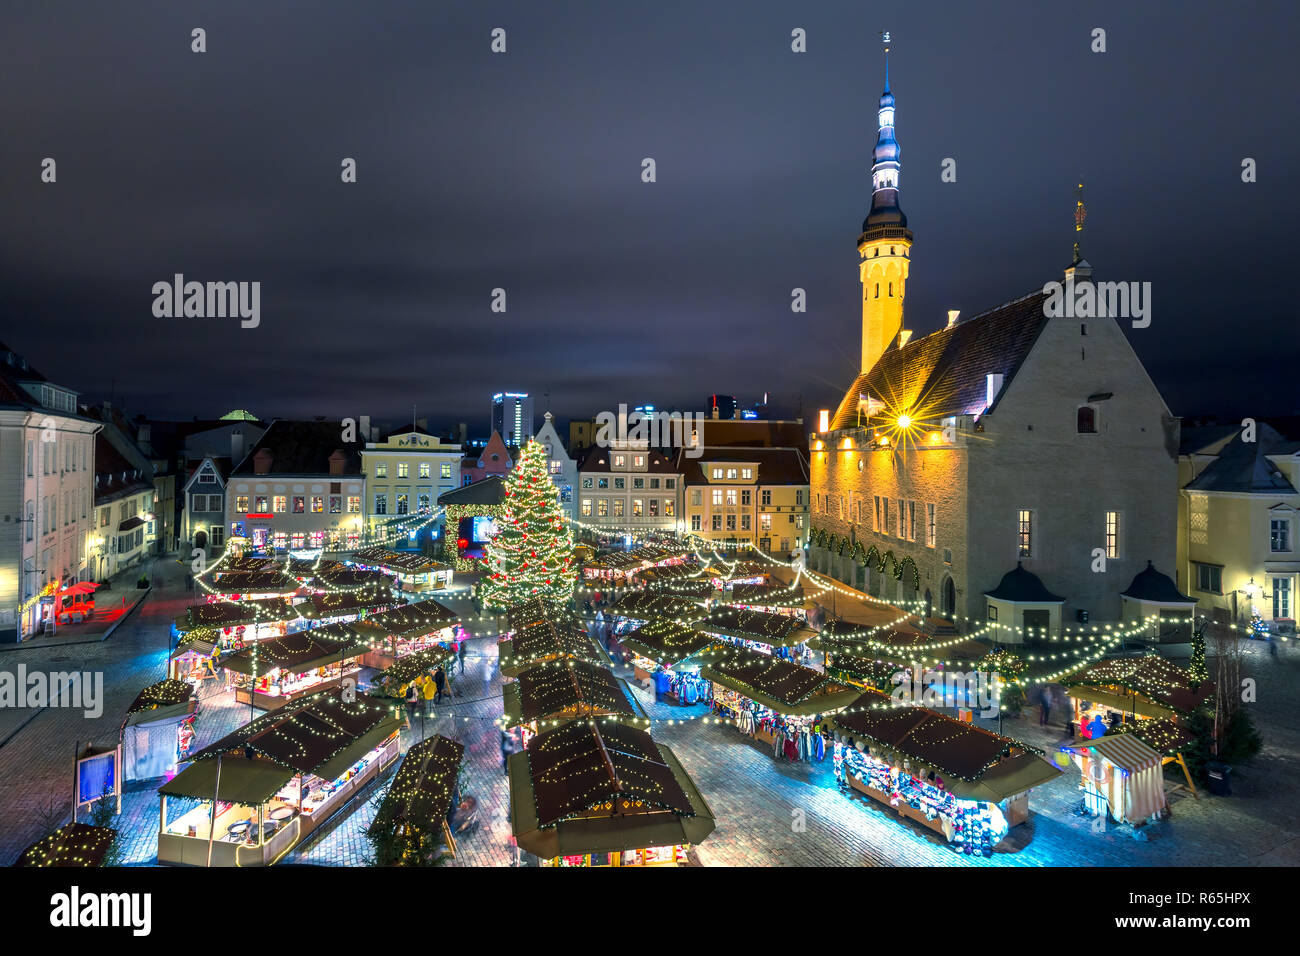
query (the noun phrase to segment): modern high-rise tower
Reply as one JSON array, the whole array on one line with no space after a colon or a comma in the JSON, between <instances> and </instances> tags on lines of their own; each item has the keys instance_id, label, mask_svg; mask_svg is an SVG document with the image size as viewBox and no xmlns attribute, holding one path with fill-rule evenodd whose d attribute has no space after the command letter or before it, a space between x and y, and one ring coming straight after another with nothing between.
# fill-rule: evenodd
<instances>
[{"instance_id":1,"label":"modern high-rise tower","mask_svg":"<svg viewBox=\"0 0 1300 956\"><path fill-rule=\"evenodd\" d=\"M499 433L507 446L521 446L534 437L533 402L528 393L515 393L506 392L494 394L492 403L491 430Z\"/></svg>"},{"instance_id":2,"label":"modern high-rise tower","mask_svg":"<svg viewBox=\"0 0 1300 956\"><path fill-rule=\"evenodd\" d=\"M900 147L895 137L895 102L889 83L888 58L889 48L885 46L885 83L878 110L878 135L873 157L872 178L872 204L858 241L860 277L863 290L863 315L861 371L866 373L900 335L902 345L908 334L903 331L903 305L913 236L907 227L907 219L899 206Z\"/></svg>"}]
</instances>

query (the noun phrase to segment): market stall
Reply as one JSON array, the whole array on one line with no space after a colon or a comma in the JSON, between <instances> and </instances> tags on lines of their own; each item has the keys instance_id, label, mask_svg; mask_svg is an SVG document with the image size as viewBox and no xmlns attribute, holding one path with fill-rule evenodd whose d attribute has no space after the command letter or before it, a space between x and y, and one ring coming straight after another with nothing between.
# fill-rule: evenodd
<instances>
[{"instance_id":1,"label":"market stall","mask_svg":"<svg viewBox=\"0 0 1300 956\"><path fill-rule=\"evenodd\" d=\"M430 844L442 839L454 857L458 851L449 821L458 787L457 783L465 746L442 735L434 735L412 745L405 754L368 830L372 835L387 828L398 841L398 851L408 860L430 851Z\"/></svg>"},{"instance_id":2,"label":"market stall","mask_svg":"<svg viewBox=\"0 0 1300 956\"><path fill-rule=\"evenodd\" d=\"M794 585L737 583L732 585L726 601L729 605L771 613L789 613L803 610L806 598L803 587Z\"/></svg>"},{"instance_id":3,"label":"market stall","mask_svg":"<svg viewBox=\"0 0 1300 956\"><path fill-rule=\"evenodd\" d=\"M597 663L604 659L591 639L584 624L565 607L547 605L543 602L532 601L508 609L507 615L510 637L498 643L500 673L508 677L516 677L523 671L539 663L564 660L578 660Z\"/></svg>"},{"instance_id":4,"label":"market stall","mask_svg":"<svg viewBox=\"0 0 1300 956\"><path fill-rule=\"evenodd\" d=\"M526 749L510 756L508 764L512 829L520 847L554 866L673 866L685 863L688 846L701 843L714 829L714 815L670 748L656 744L647 732L620 723L577 720L535 736Z\"/></svg>"},{"instance_id":5,"label":"market stall","mask_svg":"<svg viewBox=\"0 0 1300 956\"><path fill-rule=\"evenodd\" d=\"M201 587L212 597L218 599L241 601L277 598L287 598L298 592L302 582L282 569L277 567L258 571L231 571L219 570L213 573L211 581L200 581Z\"/></svg>"},{"instance_id":6,"label":"market stall","mask_svg":"<svg viewBox=\"0 0 1300 956\"><path fill-rule=\"evenodd\" d=\"M460 621L459 615L435 600L430 599L410 604L400 604L379 613L369 615L348 627L349 633L370 647L362 659L363 666L379 669L385 668L404 657L437 645L448 644L454 639L455 629Z\"/></svg>"},{"instance_id":7,"label":"market stall","mask_svg":"<svg viewBox=\"0 0 1300 956\"><path fill-rule=\"evenodd\" d=\"M1138 825L1154 820L1167 808L1164 787L1161 755L1132 733L1122 733L1074 743L1061 748L1080 769L1084 808L1089 814Z\"/></svg>"},{"instance_id":8,"label":"market stall","mask_svg":"<svg viewBox=\"0 0 1300 956\"><path fill-rule=\"evenodd\" d=\"M672 703L688 706L709 701L712 695L711 683L700 676L700 669L710 650L723 650L723 645L713 636L668 620L654 619L622 636L622 644L631 653L635 680L654 684L656 695Z\"/></svg>"},{"instance_id":9,"label":"market stall","mask_svg":"<svg viewBox=\"0 0 1300 956\"><path fill-rule=\"evenodd\" d=\"M1186 728L1186 718L1214 698L1215 684L1211 681L1196 681L1187 670L1155 654L1136 657L1105 659L1082 668L1064 679L1073 714L1070 728L1082 742L1130 728L1157 748L1164 764L1178 764L1189 788L1195 796L1196 790L1184 754L1195 738Z\"/></svg>"},{"instance_id":10,"label":"market stall","mask_svg":"<svg viewBox=\"0 0 1300 956\"><path fill-rule=\"evenodd\" d=\"M195 754L192 764L160 788L159 863L204 866L256 866L273 864L320 826L398 758L400 721L391 706L359 694L351 702L336 694L320 693L290 701L282 708L262 716ZM173 815L169 802L182 798L198 802Z\"/></svg>"},{"instance_id":11,"label":"market stall","mask_svg":"<svg viewBox=\"0 0 1300 956\"><path fill-rule=\"evenodd\" d=\"M274 711L304 696L341 686L344 679L355 679L360 667L360 659L368 647L351 636L350 624L336 624L266 640L240 651L220 657L219 666L236 675L236 702Z\"/></svg>"},{"instance_id":12,"label":"market stall","mask_svg":"<svg viewBox=\"0 0 1300 956\"><path fill-rule=\"evenodd\" d=\"M236 601L218 600L189 606L175 621L175 629L183 634L202 629L210 629L219 633L221 650L238 649L247 644L265 639L283 636L296 626L305 626L295 605L282 598Z\"/></svg>"},{"instance_id":13,"label":"market stall","mask_svg":"<svg viewBox=\"0 0 1300 956\"><path fill-rule=\"evenodd\" d=\"M712 609L706 618L698 623L699 629L727 638L738 646L785 658L798 655L802 646L817 634L800 616L776 614L721 605Z\"/></svg>"},{"instance_id":14,"label":"market stall","mask_svg":"<svg viewBox=\"0 0 1300 956\"><path fill-rule=\"evenodd\" d=\"M685 597L671 596L645 591L627 593L613 603L608 610L611 616L640 621L648 621L652 619L664 619L687 625L696 623L706 618L709 613L704 602Z\"/></svg>"},{"instance_id":15,"label":"market stall","mask_svg":"<svg viewBox=\"0 0 1300 956\"><path fill-rule=\"evenodd\" d=\"M602 724L609 720L648 724L648 716L624 681L616 677L605 667L582 661L569 660L557 663L542 663L524 671L503 690L505 728L521 727L524 745L541 730L573 720L584 718L602 718Z\"/></svg>"},{"instance_id":16,"label":"market stall","mask_svg":"<svg viewBox=\"0 0 1300 956\"><path fill-rule=\"evenodd\" d=\"M372 696L401 700L405 699L407 686L413 681L428 674L432 674L436 669L451 660L454 656L449 648L435 644L397 659L373 678Z\"/></svg>"},{"instance_id":17,"label":"market stall","mask_svg":"<svg viewBox=\"0 0 1300 956\"><path fill-rule=\"evenodd\" d=\"M1019 742L926 708L897 704L886 694L868 690L845 710L827 719L835 738L833 753L835 774L843 785L897 811L899 815L943 835L956 852L989 856L1011 828L1028 819L1028 791L1058 778L1061 772L1037 752Z\"/></svg>"},{"instance_id":18,"label":"market stall","mask_svg":"<svg viewBox=\"0 0 1300 956\"><path fill-rule=\"evenodd\" d=\"M122 751L122 770L125 783L173 776L179 763L185 759L194 741L194 721L197 705L191 684L181 680L167 679L145 687L128 708L119 735Z\"/></svg>"},{"instance_id":19,"label":"market stall","mask_svg":"<svg viewBox=\"0 0 1300 956\"><path fill-rule=\"evenodd\" d=\"M395 606L402 600L391 590L385 587L381 588L313 594L295 607L296 612L303 618L314 623L332 623L358 620L367 613L376 613Z\"/></svg>"},{"instance_id":20,"label":"market stall","mask_svg":"<svg viewBox=\"0 0 1300 956\"><path fill-rule=\"evenodd\" d=\"M861 693L858 689L840 683L827 675L760 652L732 647L724 653L716 653L701 667L700 676L711 682L712 709L724 718L733 722L743 736L770 750L775 758L797 760L822 760L825 754L822 717L851 703Z\"/></svg>"},{"instance_id":21,"label":"market stall","mask_svg":"<svg viewBox=\"0 0 1300 956\"><path fill-rule=\"evenodd\" d=\"M398 551L383 547L371 547L355 552L351 559L357 567L375 570L394 577L400 591L413 593L442 590L452 585L454 574L454 567L416 552Z\"/></svg>"}]
</instances>

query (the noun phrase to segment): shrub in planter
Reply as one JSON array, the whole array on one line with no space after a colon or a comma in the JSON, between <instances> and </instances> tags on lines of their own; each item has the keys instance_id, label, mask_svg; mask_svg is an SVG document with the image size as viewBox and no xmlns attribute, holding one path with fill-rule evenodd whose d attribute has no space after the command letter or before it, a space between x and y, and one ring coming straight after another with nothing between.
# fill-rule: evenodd
<instances>
[{"instance_id":1,"label":"shrub in planter","mask_svg":"<svg viewBox=\"0 0 1300 956\"><path fill-rule=\"evenodd\" d=\"M137 589L144 589L149 587L149 580L147 575L142 575L137 583Z\"/></svg>"}]
</instances>

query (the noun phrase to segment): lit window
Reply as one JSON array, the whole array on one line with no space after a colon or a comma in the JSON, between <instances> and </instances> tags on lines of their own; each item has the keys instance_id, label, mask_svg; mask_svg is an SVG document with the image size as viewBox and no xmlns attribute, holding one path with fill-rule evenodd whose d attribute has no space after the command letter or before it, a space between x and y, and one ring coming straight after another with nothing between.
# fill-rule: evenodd
<instances>
[{"instance_id":1,"label":"lit window","mask_svg":"<svg viewBox=\"0 0 1300 956\"><path fill-rule=\"evenodd\" d=\"M1033 534L1032 519L1032 512L1028 510L1020 510L1018 514L1018 554L1020 558L1030 557L1032 553L1032 538Z\"/></svg>"},{"instance_id":2,"label":"lit window","mask_svg":"<svg viewBox=\"0 0 1300 956\"><path fill-rule=\"evenodd\" d=\"M1270 520L1270 551L1275 552L1287 552L1291 551L1290 542L1290 521L1287 517Z\"/></svg>"},{"instance_id":3,"label":"lit window","mask_svg":"<svg viewBox=\"0 0 1300 956\"><path fill-rule=\"evenodd\" d=\"M409 478L409 463L405 462L398 463L398 478Z\"/></svg>"},{"instance_id":4,"label":"lit window","mask_svg":"<svg viewBox=\"0 0 1300 956\"><path fill-rule=\"evenodd\" d=\"M1120 557L1120 513L1113 511L1108 511L1105 515L1105 557L1116 559Z\"/></svg>"},{"instance_id":5,"label":"lit window","mask_svg":"<svg viewBox=\"0 0 1300 956\"><path fill-rule=\"evenodd\" d=\"M419 477L423 478L427 478L431 477L431 464L428 462L421 462L419 465Z\"/></svg>"}]
</instances>

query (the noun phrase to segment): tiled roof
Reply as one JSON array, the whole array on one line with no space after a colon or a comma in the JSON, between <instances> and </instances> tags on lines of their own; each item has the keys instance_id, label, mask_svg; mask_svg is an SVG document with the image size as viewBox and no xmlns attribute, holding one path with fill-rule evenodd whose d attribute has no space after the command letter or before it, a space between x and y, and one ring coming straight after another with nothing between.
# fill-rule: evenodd
<instances>
[{"instance_id":1,"label":"tiled roof","mask_svg":"<svg viewBox=\"0 0 1300 956\"><path fill-rule=\"evenodd\" d=\"M686 448L678 452L677 470L683 474L686 485L700 485L709 483L703 470L705 463L722 462L753 462L758 464L756 478L759 485L808 485L809 481L807 461L803 452L797 448L726 448L705 446L699 457L691 458L686 455Z\"/></svg>"},{"instance_id":2,"label":"tiled roof","mask_svg":"<svg viewBox=\"0 0 1300 956\"><path fill-rule=\"evenodd\" d=\"M233 471L232 475L249 476L255 475L255 464L258 452L264 449L271 451L270 474L331 476L330 457L337 451L342 451L344 455L342 474L335 477L360 475L361 469L360 451L364 444L358 441L346 442L342 441L342 430L338 421L297 421L276 419L244 459Z\"/></svg>"},{"instance_id":3,"label":"tiled roof","mask_svg":"<svg viewBox=\"0 0 1300 956\"><path fill-rule=\"evenodd\" d=\"M1188 490L1211 492L1231 492L1257 494L1295 494L1296 490L1278 468L1267 456L1271 454L1291 454L1299 447L1296 442L1286 441L1271 425L1261 422L1257 424L1256 442L1245 442L1239 433L1198 476L1185 486Z\"/></svg>"},{"instance_id":4,"label":"tiled roof","mask_svg":"<svg viewBox=\"0 0 1300 956\"><path fill-rule=\"evenodd\" d=\"M898 415L905 412L928 421L949 415L980 414L985 410L988 374L1002 374L1004 387L1010 383L1046 322L1043 305L1044 295L1041 290L884 353L869 371L858 376L846 392L830 426L832 430L853 428L859 425L859 398L864 395L886 403L887 410Z\"/></svg>"},{"instance_id":5,"label":"tiled roof","mask_svg":"<svg viewBox=\"0 0 1300 956\"><path fill-rule=\"evenodd\" d=\"M611 472L611 454L635 455L644 455L648 456L646 473L674 475L679 473L676 464L659 451L654 449L612 449L594 446L584 451L578 462L578 472ZM633 475L642 473L638 470L627 472ZM625 473L620 470L619 474Z\"/></svg>"}]
</instances>

